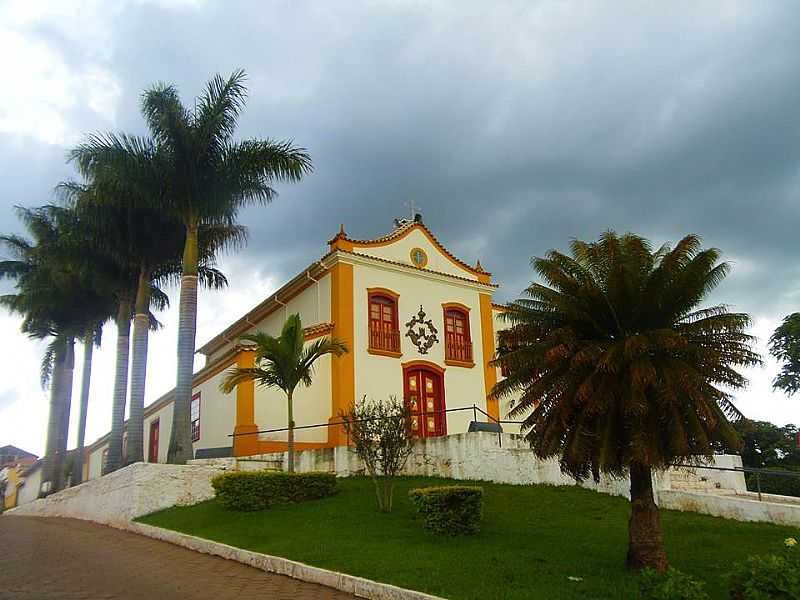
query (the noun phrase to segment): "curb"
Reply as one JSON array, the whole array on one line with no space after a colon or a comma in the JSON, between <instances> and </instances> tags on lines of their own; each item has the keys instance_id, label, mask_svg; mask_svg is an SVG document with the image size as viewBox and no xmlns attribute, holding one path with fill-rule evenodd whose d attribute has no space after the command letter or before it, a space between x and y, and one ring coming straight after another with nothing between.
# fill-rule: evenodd
<instances>
[{"instance_id":1,"label":"curb","mask_svg":"<svg viewBox=\"0 0 800 600\"><path fill-rule=\"evenodd\" d=\"M308 565L288 559L246 550L202 538L136 522L128 522L122 529L144 536L174 544L195 551L228 559L268 572L282 575L306 582L318 584L372 600L446 600L440 597L371 580Z\"/></svg>"}]
</instances>

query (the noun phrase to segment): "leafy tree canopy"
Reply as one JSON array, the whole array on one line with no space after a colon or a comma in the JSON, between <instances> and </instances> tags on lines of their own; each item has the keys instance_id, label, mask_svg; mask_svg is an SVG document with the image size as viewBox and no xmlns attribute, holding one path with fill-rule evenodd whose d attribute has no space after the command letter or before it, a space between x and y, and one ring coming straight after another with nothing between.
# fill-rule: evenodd
<instances>
[{"instance_id":1,"label":"leafy tree canopy","mask_svg":"<svg viewBox=\"0 0 800 600\"><path fill-rule=\"evenodd\" d=\"M607 232L596 242L573 241L570 256L554 250L531 263L544 282L530 285L526 297L510 304L504 315L511 328L501 332L498 362L509 374L496 385L495 395L514 399L511 417L523 417L527 438L539 457L560 456L563 470L579 478L600 472L623 473L632 463L660 469L684 457L713 454L715 442L722 441L737 447L739 438L728 420L741 418L727 390L743 388L747 381L736 368L760 364L760 358L751 348L753 338L745 332L750 322L747 314L729 312L725 306L701 307L702 301L725 277L729 269L717 249L702 249L699 237L690 234L675 245L653 249L648 241L636 235Z\"/></svg>"},{"instance_id":2,"label":"leafy tree canopy","mask_svg":"<svg viewBox=\"0 0 800 600\"><path fill-rule=\"evenodd\" d=\"M773 382L773 387L792 395L800 391L800 313L793 313L786 317L770 338L769 345L770 353L782 363L781 370Z\"/></svg>"}]
</instances>

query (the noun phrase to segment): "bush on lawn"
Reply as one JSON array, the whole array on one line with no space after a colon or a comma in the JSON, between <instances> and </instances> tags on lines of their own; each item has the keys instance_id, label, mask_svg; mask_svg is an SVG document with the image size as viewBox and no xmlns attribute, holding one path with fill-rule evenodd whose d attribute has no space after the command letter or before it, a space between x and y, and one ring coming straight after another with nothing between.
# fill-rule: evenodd
<instances>
[{"instance_id":1,"label":"bush on lawn","mask_svg":"<svg viewBox=\"0 0 800 600\"><path fill-rule=\"evenodd\" d=\"M780 553L760 556L750 556L742 563L737 563L730 577L731 583L731 598L735 600L788 600L800 598L800 550L796 543L790 546L790 538Z\"/></svg>"},{"instance_id":2,"label":"bush on lawn","mask_svg":"<svg viewBox=\"0 0 800 600\"><path fill-rule=\"evenodd\" d=\"M336 475L328 473L288 473L265 471L254 471L252 472L231 472L218 475L211 479L217 498L224 507L231 510L248 511L262 510L276 504L294 503L331 496L337 492Z\"/></svg>"},{"instance_id":3,"label":"bush on lawn","mask_svg":"<svg viewBox=\"0 0 800 600\"><path fill-rule=\"evenodd\" d=\"M690 576L670 567L666 573L661 573L653 569L646 569L642 571L640 584L641 600L708 600L709 596L704 589L704 584Z\"/></svg>"},{"instance_id":4,"label":"bush on lawn","mask_svg":"<svg viewBox=\"0 0 800 600\"><path fill-rule=\"evenodd\" d=\"M479 531L483 508L483 488L472 486L444 486L440 487L419 488L410 491L409 496L416 509L417 513L423 516L425 528L434 533L444 535L452 535L473 534Z\"/></svg>"}]
</instances>

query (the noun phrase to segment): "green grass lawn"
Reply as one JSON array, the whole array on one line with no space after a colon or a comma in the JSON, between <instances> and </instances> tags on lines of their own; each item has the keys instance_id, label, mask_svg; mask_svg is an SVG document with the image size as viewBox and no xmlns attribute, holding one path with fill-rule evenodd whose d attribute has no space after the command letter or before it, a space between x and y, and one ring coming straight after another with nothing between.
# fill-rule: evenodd
<instances>
[{"instance_id":1,"label":"green grass lawn","mask_svg":"<svg viewBox=\"0 0 800 600\"><path fill-rule=\"evenodd\" d=\"M415 487L465 482L426 478L402 478L398 482L393 514L377 513L372 482L365 478L340 479L340 493L332 498L251 513L229 512L213 500L190 507L177 507L143 517L141 522L199 536L242 548L294 559L305 563L455 599L506 599L636 598L637 579L624 569L629 507L628 501L575 487L519 486L480 483L484 488L484 518L480 534L466 538L438 538L424 532L420 521L416 520L406 492ZM797 529L766 524L743 523L689 513L661 511L667 549L672 566L706 581L712 598L728 598L725 575L733 563L751 554L775 551L786 537L800 535ZM583 578L578 582L568 580L569 576Z\"/></svg>"}]
</instances>

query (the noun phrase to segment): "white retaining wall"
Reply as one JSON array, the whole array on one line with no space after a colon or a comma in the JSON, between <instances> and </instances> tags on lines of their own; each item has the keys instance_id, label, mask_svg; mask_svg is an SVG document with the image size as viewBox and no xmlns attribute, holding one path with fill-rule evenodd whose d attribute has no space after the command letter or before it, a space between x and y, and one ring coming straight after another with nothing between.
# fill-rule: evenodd
<instances>
[{"instance_id":1,"label":"white retaining wall","mask_svg":"<svg viewBox=\"0 0 800 600\"><path fill-rule=\"evenodd\" d=\"M562 472L557 459L543 460L535 458L527 442L520 435L472 432L418 440L402 474L451 478L459 480L479 480L521 485L526 484L577 485L612 495L629 497L630 482L628 478L614 478L604 475L598 484L590 479L580 483ZM707 491L722 489L738 492L747 491L743 473L719 472L697 469L671 469L653 475L656 492L676 486ZM364 469L354 452L346 447L296 451L296 470L300 472L317 471L333 472L342 477L364 473ZM252 470L268 468L285 469L287 464L286 453L271 453L239 459L234 458L195 460L190 463L223 466L231 469ZM741 457L729 455L715 456L712 466L741 467Z\"/></svg>"},{"instance_id":2,"label":"white retaining wall","mask_svg":"<svg viewBox=\"0 0 800 600\"><path fill-rule=\"evenodd\" d=\"M137 517L176 505L188 505L212 498L215 494L209 480L222 470L218 467L206 466L173 465L149 463L134 463L115 472L18 507L8 513L14 515L33 516L72 517L120 527Z\"/></svg>"}]
</instances>

